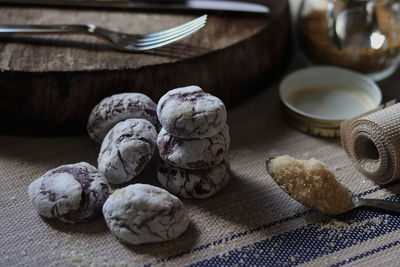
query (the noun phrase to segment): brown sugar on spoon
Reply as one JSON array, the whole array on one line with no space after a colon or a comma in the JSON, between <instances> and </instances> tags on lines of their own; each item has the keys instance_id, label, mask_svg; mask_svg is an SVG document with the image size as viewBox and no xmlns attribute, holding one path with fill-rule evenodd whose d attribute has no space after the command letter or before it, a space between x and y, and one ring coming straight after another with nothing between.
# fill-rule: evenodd
<instances>
[{"instance_id":1,"label":"brown sugar on spoon","mask_svg":"<svg viewBox=\"0 0 400 267\"><path fill-rule=\"evenodd\" d=\"M286 155L273 158L267 161L267 168L269 173L285 192L298 201L311 208L326 214L338 214L346 212L352 209L354 205L351 194L345 186L339 182L333 173L320 161L314 158L307 160L298 160Z\"/></svg>"}]
</instances>

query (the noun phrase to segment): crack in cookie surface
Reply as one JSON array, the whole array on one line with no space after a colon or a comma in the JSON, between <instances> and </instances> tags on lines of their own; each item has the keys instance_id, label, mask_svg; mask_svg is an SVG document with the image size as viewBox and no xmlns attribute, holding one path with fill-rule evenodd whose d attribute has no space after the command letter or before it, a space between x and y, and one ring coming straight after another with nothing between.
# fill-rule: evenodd
<instances>
[{"instance_id":1,"label":"crack in cookie surface","mask_svg":"<svg viewBox=\"0 0 400 267\"><path fill-rule=\"evenodd\" d=\"M117 123L126 119L133 118L138 118L145 119L152 123L159 130L159 124L157 116L156 105L148 96L140 93L123 93L110 96L104 99L94 107L88 119L87 130L92 139L97 142L101 142L109 130Z\"/></svg>"},{"instance_id":2,"label":"crack in cookie surface","mask_svg":"<svg viewBox=\"0 0 400 267\"><path fill-rule=\"evenodd\" d=\"M186 198L197 198L202 199L210 197L214 195L222 189L227 184L230 179L230 172L229 163L225 160L213 167L205 169L200 169L192 170L175 167L164 162L160 163L157 174L157 177L162 186L172 193L178 196Z\"/></svg>"},{"instance_id":3,"label":"crack in cookie surface","mask_svg":"<svg viewBox=\"0 0 400 267\"><path fill-rule=\"evenodd\" d=\"M28 190L29 196L39 214L46 217L58 219L65 222L74 222L84 221L95 216L100 213L103 205L109 195L109 188L105 178L96 168L85 162L81 162L75 164L63 165L47 172L39 178L34 181L29 185Z\"/></svg>"},{"instance_id":4,"label":"crack in cookie surface","mask_svg":"<svg viewBox=\"0 0 400 267\"><path fill-rule=\"evenodd\" d=\"M143 119L128 119L118 123L109 131L103 141L98 158L98 168L105 176L110 183L117 184L128 182L138 175L150 161L156 149L157 130L151 123Z\"/></svg>"},{"instance_id":5,"label":"crack in cookie surface","mask_svg":"<svg viewBox=\"0 0 400 267\"><path fill-rule=\"evenodd\" d=\"M187 215L182 202L180 200L163 189L149 185L141 184L134 184L115 191L107 201L103 208L103 213L107 224L110 229L116 236L124 241L132 244L136 244L167 241L176 238L185 231L189 223Z\"/></svg>"},{"instance_id":6,"label":"crack in cookie surface","mask_svg":"<svg viewBox=\"0 0 400 267\"><path fill-rule=\"evenodd\" d=\"M157 144L160 157L163 160L174 166L189 169L200 169L212 167L220 163L227 155L229 149L230 143L229 129L226 123L225 123L221 131L215 135L211 137L201 139L191 138L182 138L176 137L170 134L163 128L161 130L157 138Z\"/></svg>"},{"instance_id":7,"label":"crack in cookie surface","mask_svg":"<svg viewBox=\"0 0 400 267\"><path fill-rule=\"evenodd\" d=\"M172 135L183 138L203 138L212 136L219 132L226 121L226 107L220 99L205 92L200 88L196 86L189 86L171 90L162 96L157 106L157 115L162 126Z\"/></svg>"}]
</instances>

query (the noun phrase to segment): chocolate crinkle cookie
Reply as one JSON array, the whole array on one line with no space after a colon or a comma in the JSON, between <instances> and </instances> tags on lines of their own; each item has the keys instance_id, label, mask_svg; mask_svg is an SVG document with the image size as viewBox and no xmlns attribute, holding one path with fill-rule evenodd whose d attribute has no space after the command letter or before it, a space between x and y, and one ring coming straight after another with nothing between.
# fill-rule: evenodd
<instances>
[{"instance_id":1,"label":"chocolate crinkle cookie","mask_svg":"<svg viewBox=\"0 0 400 267\"><path fill-rule=\"evenodd\" d=\"M186 139L172 136L163 127L158 135L157 144L161 159L172 165L182 168L191 169L197 169L208 168L216 165L222 161L226 156L228 152L230 143L229 129L226 122L220 132L213 136L201 139Z\"/></svg>"},{"instance_id":2,"label":"chocolate crinkle cookie","mask_svg":"<svg viewBox=\"0 0 400 267\"><path fill-rule=\"evenodd\" d=\"M55 218L64 222L73 223L84 221L101 213L102 206L108 197L110 189L104 176L93 166L85 162L82 162L74 164L64 165L49 171L29 185L28 190L29 197L38 213L43 216L49 218Z\"/></svg>"},{"instance_id":3,"label":"chocolate crinkle cookie","mask_svg":"<svg viewBox=\"0 0 400 267\"><path fill-rule=\"evenodd\" d=\"M103 99L100 103L95 106L90 114L88 121L87 128L90 137L96 142L100 143L109 130L117 123L126 119L133 118L140 118L145 119L152 123L155 127L159 129L159 124L156 111L156 104L146 95L139 93L123 93L121 94L116 94Z\"/></svg>"},{"instance_id":4,"label":"chocolate crinkle cookie","mask_svg":"<svg viewBox=\"0 0 400 267\"><path fill-rule=\"evenodd\" d=\"M189 223L189 220L182 202L176 197L165 190L154 186L143 184L134 184L117 190L109 197L103 207L103 214L106 222L112 233L125 242L132 244L137 244L159 242L175 239L185 231Z\"/></svg>"},{"instance_id":5,"label":"chocolate crinkle cookie","mask_svg":"<svg viewBox=\"0 0 400 267\"><path fill-rule=\"evenodd\" d=\"M162 126L169 133L174 136L184 138L204 138L213 136L219 132L226 122L227 114L224 103L218 98L205 92L199 86L189 86L171 90L161 97L157 106L157 112L158 118Z\"/></svg>"},{"instance_id":6,"label":"chocolate crinkle cookie","mask_svg":"<svg viewBox=\"0 0 400 267\"><path fill-rule=\"evenodd\" d=\"M117 123L107 134L102 143L98 159L98 169L106 178L110 183L117 184L128 182L141 172L151 159L155 151L156 147L157 131L153 124L143 119L127 119L127 120Z\"/></svg>"},{"instance_id":7,"label":"chocolate crinkle cookie","mask_svg":"<svg viewBox=\"0 0 400 267\"><path fill-rule=\"evenodd\" d=\"M157 176L160 183L171 193L181 197L188 198L205 199L219 192L228 182L230 178L230 170L229 163L225 160L213 167L205 169L192 170L174 167L164 162L161 163L158 169Z\"/></svg>"}]
</instances>

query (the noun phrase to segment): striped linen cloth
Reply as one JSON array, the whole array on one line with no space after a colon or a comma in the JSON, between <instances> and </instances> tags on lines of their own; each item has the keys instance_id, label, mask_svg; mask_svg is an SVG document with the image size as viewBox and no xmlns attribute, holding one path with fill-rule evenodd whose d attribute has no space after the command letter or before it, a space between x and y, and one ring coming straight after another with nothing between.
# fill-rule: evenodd
<instances>
[{"instance_id":1,"label":"striped linen cloth","mask_svg":"<svg viewBox=\"0 0 400 267\"><path fill-rule=\"evenodd\" d=\"M379 265L398 266L397 260L400 249L400 216L374 209L361 208L339 216L327 216L310 210L289 197L274 183L265 170L265 161L269 156L286 154L303 159L314 157L324 162L356 196L400 200L400 184L395 182L381 187L360 174L347 156L339 140L313 137L290 128L281 116L277 84L251 100L232 110L228 114L231 138L231 150L228 158L232 169L232 180L216 195L206 200L188 200L182 199L187 208L191 222L186 232L176 240L157 244L129 245L120 242L112 235L101 217L87 223L67 224L42 218L37 214L29 200L27 190L29 184L48 170L63 164L85 161L95 165L99 147L86 136L72 137L26 137L0 136L0 222L1 226L0 243L0 266L202 266L306 266ZM155 162L141 175L139 182L159 185L155 178ZM386 83L383 91L390 99L395 92L395 84Z\"/></svg>"}]
</instances>

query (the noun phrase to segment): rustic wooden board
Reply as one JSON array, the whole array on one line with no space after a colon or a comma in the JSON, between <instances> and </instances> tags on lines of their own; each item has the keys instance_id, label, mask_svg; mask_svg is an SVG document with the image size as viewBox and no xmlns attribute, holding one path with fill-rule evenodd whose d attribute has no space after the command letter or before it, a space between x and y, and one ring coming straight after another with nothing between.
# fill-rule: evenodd
<instances>
[{"instance_id":1,"label":"rustic wooden board","mask_svg":"<svg viewBox=\"0 0 400 267\"><path fill-rule=\"evenodd\" d=\"M188 38L170 46L146 53L126 53L113 50L103 41L92 36L78 35L70 35L0 36L0 122L2 132L37 134L65 134L84 132L88 115L93 106L103 98L111 94L130 91L143 92L156 101L167 91L174 88L193 84L201 86L204 90L221 98L229 108L242 102L277 76L285 66L290 56L290 19L287 1L265 1L271 9L271 16L265 17L222 15L213 14L209 16L206 27ZM120 31L134 33L145 33L157 31L177 25L194 18L200 14L139 13L130 11L51 8L0 6L0 24L64 24L90 23Z\"/></svg>"}]
</instances>

